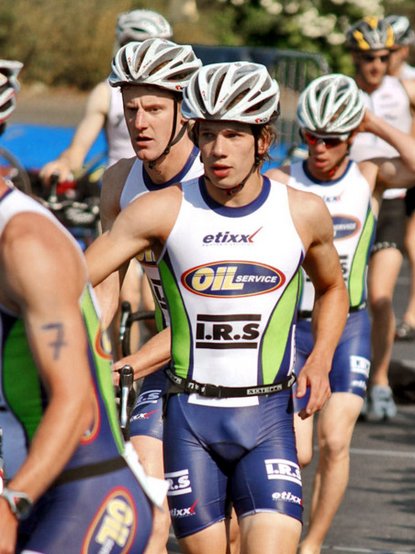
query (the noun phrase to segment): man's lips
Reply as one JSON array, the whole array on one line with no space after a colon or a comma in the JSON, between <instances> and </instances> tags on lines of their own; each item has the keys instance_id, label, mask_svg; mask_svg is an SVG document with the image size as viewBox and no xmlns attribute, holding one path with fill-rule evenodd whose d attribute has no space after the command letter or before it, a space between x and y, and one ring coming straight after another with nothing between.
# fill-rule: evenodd
<instances>
[{"instance_id":1,"label":"man's lips","mask_svg":"<svg viewBox=\"0 0 415 554\"><path fill-rule=\"evenodd\" d=\"M211 169L214 175L219 178L223 178L229 175L231 169L229 166L219 165L212 165Z\"/></svg>"}]
</instances>

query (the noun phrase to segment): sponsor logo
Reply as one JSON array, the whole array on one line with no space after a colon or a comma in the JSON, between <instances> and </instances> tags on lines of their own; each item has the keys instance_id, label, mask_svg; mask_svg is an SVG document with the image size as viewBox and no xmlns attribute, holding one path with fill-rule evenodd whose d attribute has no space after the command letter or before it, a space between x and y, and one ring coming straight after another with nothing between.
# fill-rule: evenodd
<instances>
[{"instance_id":1,"label":"sponsor logo","mask_svg":"<svg viewBox=\"0 0 415 554\"><path fill-rule=\"evenodd\" d=\"M140 394L136 402L135 408L136 407L140 406L138 405L147 404L151 404L149 403L155 404L159 400L162 395L162 390L160 389L154 389L150 390L150 389Z\"/></svg>"},{"instance_id":2,"label":"sponsor logo","mask_svg":"<svg viewBox=\"0 0 415 554\"><path fill-rule=\"evenodd\" d=\"M190 470L187 469L165 474L165 478L169 484L169 488L167 494L169 496L174 496L186 494L192 492L191 484L189 475L189 471Z\"/></svg>"},{"instance_id":3,"label":"sponsor logo","mask_svg":"<svg viewBox=\"0 0 415 554\"><path fill-rule=\"evenodd\" d=\"M359 231L361 226L359 221L355 218L348 216L338 215L332 217L333 224L334 230L334 240L349 238L355 234Z\"/></svg>"},{"instance_id":4,"label":"sponsor logo","mask_svg":"<svg viewBox=\"0 0 415 554\"><path fill-rule=\"evenodd\" d=\"M299 485L301 485L301 475L299 465L289 460L281 459L264 459L268 479L274 479L290 481Z\"/></svg>"},{"instance_id":5,"label":"sponsor logo","mask_svg":"<svg viewBox=\"0 0 415 554\"><path fill-rule=\"evenodd\" d=\"M167 305L162 286L161 281L160 279L156 279L152 278L150 280L154 296L161 310L167 310Z\"/></svg>"},{"instance_id":6,"label":"sponsor logo","mask_svg":"<svg viewBox=\"0 0 415 554\"><path fill-rule=\"evenodd\" d=\"M127 491L118 489L109 494L104 501L89 529L81 550L83 552L96 551L98 544L100 553L110 553L114 551L119 552L121 548L123 552L129 552L135 533L136 521L134 503L132 499Z\"/></svg>"},{"instance_id":7,"label":"sponsor logo","mask_svg":"<svg viewBox=\"0 0 415 554\"><path fill-rule=\"evenodd\" d=\"M267 265L253 262L237 261L221 261L209 264L198 266L187 271L183 274L181 280L184 287L191 292L203 296L220 298L227 297L244 297L263 294L271 292L281 287L285 282L285 277L283 273L277 269Z\"/></svg>"},{"instance_id":8,"label":"sponsor logo","mask_svg":"<svg viewBox=\"0 0 415 554\"><path fill-rule=\"evenodd\" d=\"M149 412L143 412L135 415L131 417L131 421L145 420L149 420L152 416L158 412L158 410L153 410Z\"/></svg>"},{"instance_id":9,"label":"sponsor logo","mask_svg":"<svg viewBox=\"0 0 415 554\"><path fill-rule=\"evenodd\" d=\"M366 391L367 388L366 381L362 380L352 380L351 382L351 386L354 388L359 388L365 391Z\"/></svg>"},{"instance_id":10,"label":"sponsor logo","mask_svg":"<svg viewBox=\"0 0 415 554\"><path fill-rule=\"evenodd\" d=\"M257 230L250 234L232 233L228 231L222 232L221 231L214 235L210 234L203 237L203 243L206 244L216 244L214 245L223 244L234 244L247 243L245 244L253 243L255 237L262 228L261 226Z\"/></svg>"},{"instance_id":11,"label":"sponsor logo","mask_svg":"<svg viewBox=\"0 0 415 554\"><path fill-rule=\"evenodd\" d=\"M280 492L276 492L272 494L272 499L276 501L281 501L293 503L302 506L302 499L299 497L293 494L289 491L284 491Z\"/></svg>"},{"instance_id":12,"label":"sponsor logo","mask_svg":"<svg viewBox=\"0 0 415 554\"><path fill-rule=\"evenodd\" d=\"M190 507L182 508L174 508L170 510L170 514L172 518L176 518L177 519L194 516L196 513L196 506L199 501L199 499L197 499Z\"/></svg>"},{"instance_id":13,"label":"sponsor logo","mask_svg":"<svg viewBox=\"0 0 415 554\"><path fill-rule=\"evenodd\" d=\"M139 262L144 265L156 265L156 260L153 251L149 249L137 255L136 257Z\"/></svg>"},{"instance_id":14,"label":"sponsor logo","mask_svg":"<svg viewBox=\"0 0 415 554\"><path fill-rule=\"evenodd\" d=\"M371 364L369 359L360 356L352 355L350 358L350 369L352 372L360 374L368 378Z\"/></svg>"},{"instance_id":15,"label":"sponsor logo","mask_svg":"<svg viewBox=\"0 0 415 554\"><path fill-rule=\"evenodd\" d=\"M111 342L107 333L103 329L99 328L95 337L95 350L98 355L102 358L106 360L112 360Z\"/></svg>"},{"instance_id":16,"label":"sponsor logo","mask_svg":"<svg viewBox=\"0 0 415 554\"><path fill-rule=\"evenodd\" d=\"M199 314L197 316L195 348L220 349L235 349L239 348L254 349L258 348L258 339L260 335L259 329L261 318L261 314L243 314L223 315Z\"/></svg>"}]
</instances>

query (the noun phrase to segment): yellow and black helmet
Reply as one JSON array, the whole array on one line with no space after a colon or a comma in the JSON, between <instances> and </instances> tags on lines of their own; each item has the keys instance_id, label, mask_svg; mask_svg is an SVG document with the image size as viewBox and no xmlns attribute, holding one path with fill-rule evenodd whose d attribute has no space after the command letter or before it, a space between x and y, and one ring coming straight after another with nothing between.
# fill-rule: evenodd
<instances>
[{"instance_id":1,"label":"yellow and black helmet","mask_svg":"<svg viewBox=\"0 0 415 554\"><path fill-rule=\"evenodd\" d=\"M346 45L350 50L364 51L385 49L389 49L393 47L395 43L394 32L392 27L387 20L374 16L369 16L360 20L347 31L346 38Z\"/></svg>"}]
</instances>

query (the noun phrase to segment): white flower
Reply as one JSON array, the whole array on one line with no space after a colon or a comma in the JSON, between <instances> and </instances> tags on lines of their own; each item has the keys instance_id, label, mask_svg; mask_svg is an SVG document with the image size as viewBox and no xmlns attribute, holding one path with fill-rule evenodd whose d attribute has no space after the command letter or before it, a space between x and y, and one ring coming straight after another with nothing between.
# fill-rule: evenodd
<instances>
[{"instance_id":1,"label":"white flower","mask_svg":"<svg viewBox=\"0 0 415 554\"><path fill-rule=\"evenodd\" d=\"M268 13L272 15L279 15L282 11L282 5L280 2L273 0L260 0L260 4L267 12Z\"/></svg>"}]
</instances>

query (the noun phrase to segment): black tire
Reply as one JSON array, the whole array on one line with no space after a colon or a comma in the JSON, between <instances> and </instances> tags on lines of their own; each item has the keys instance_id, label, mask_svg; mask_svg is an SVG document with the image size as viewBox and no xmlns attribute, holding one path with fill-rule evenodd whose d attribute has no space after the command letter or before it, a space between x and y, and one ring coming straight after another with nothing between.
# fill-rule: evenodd
<instances>
[{"instance_id":1,"label":"black tire","mask_svg":"<svg viewBox=\"0 0 415 554\"><path fill-rule=\"evenodd\" d=\"M32 190L30 178L26 170L14 155L3 147L0 147L0 175L6 179L10 180L18 189L27 194L31 194Z\"/></svg>"}]
</instances>

